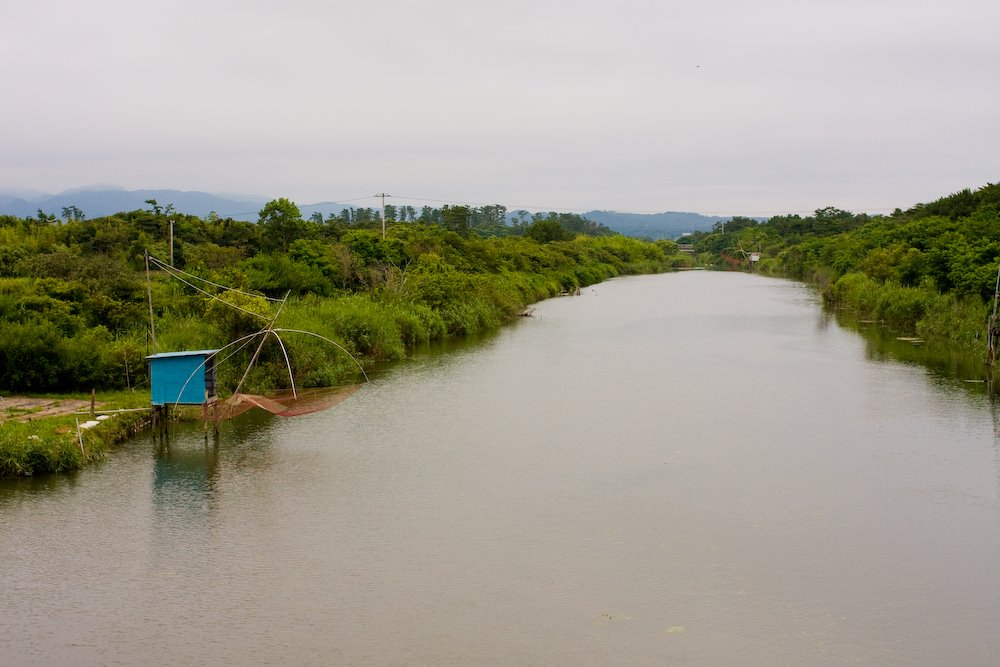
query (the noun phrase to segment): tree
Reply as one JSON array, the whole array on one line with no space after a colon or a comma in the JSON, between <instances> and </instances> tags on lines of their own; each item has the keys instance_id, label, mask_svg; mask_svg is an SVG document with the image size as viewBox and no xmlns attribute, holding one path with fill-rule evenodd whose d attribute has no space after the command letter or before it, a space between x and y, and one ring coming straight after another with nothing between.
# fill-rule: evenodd
<instances>
[{"instance_id":1,"label":"tree","mask_svg":"<svg viewBox=\"0 0 1000 667\"><path fill-rule=\"evenodd\" d=\"M747 228L756 226L760 223L756 220L742 216L734 216L728 220L717 223L713 226L713 231L720 231L724 233L735 233Z\"/></svg>"},{"instance_id":2,"label":"tree","mask_svg":"<svg viewBox=\"0 0 1000 667\"><path fill-rule=\"evenodd\" d=\"M441 211L441 223L447 229L455 232L463 236L467 236L469 232L471 212L470 208L466 206L451 206L445 205Z\"/></svg>"},{"instance_id":3,"label":"tree","mask_svg":"<svg viewBox=\"0 0 1000 667\"><path fill-rule=\"evenodd\" d=\"M306 228L299 209L295 204L286 198L282 197L267 203L259 213L259 222L263 227L264 240L269 249L286 253L292 241L304 235Z\"/></svg>"},{"instance_id":4,"label":"tree","mask_svg":"<svg viewBox=\"0 0 1000 667\"><path fill-rule=\"evenodd\" d=\"M79 221L86 218L85 214L76 205L71 205L62 208L62 215L66 220L67 222L71 220Z\"/></svg>"},{"instance_id":5,"label":"tree","mask_svg":"<svg viewBox=\"0 0 1000 667\"><path fill-rule=\"evenodd\" d=\"M156 215L160 215L162 212L162 207L158 203L156 199L148 199L143 202L150 205L153 213Z\"/></svg>"},{"instance_id":6,"label":"tree","mask_svg":"<svg viewBox=\"0 0 1000 667\"><path fill-rule=\"evenodd\" d=\"M506 207L500 204L496 204L472 209L471 227L483 236L494 235L507 235L510 231L506 223Z\"/></svg>"},{"instance_id":7,"label":"tree","mask_svg":"<svg viewBox=\"0 0 1000 667\"><path fill-rule=\"evenodd\" d=\"M524 232L525 236L533 239L540 243L547 243L551 241L570 240L574 239L574 234L560 224L558 220L554 218L546 218L544 219L538 219L529 224Z\"/></svg>"},{"instance_id":8,"label":"tree","mask_svg":"<svg viewBox=\"0 0 1000 667\"><path fill-rule=\"evenodd\" d=\"M359 208L354 211L354 224L360 227L373 228L380 225L381 217L377 211L369 207L362 207L364 208Z\"/></svg>"},{"instance_id":9,"label":"tree","mask_svg":"<svg viewBox=\"0 0 1000 667\"><path fill-rule=\"evenodd\" d=\"M429 206L422 206L418 221L425 224L435 224L440 221L440 211Z\"/></svg>"}]
</instances>

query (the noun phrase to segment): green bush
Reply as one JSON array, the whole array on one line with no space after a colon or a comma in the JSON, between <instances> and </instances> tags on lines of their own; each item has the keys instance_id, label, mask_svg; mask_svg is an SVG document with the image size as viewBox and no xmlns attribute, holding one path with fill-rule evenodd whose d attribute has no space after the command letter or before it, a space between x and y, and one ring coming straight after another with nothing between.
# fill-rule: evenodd
<instances>
[{"instance_id":1,"label":"green bush","mask_svg":"<svg viewBox=\"0 0 1000 667\"><path fill-rule=\"evenodd\" d=\"M827 299L835 305L847 308L860 313L874 313L877 305L876 296L877 283L866 275L859 273L848 273L838 279L826 293Z\"/></svg>"},{"instance_id":2,"label":"green bush","mask_svg":"<svg viewBox=\"0 0 1000 667\"><path fill-rule=\"evenodd\" d=\"M63 380L70 376L66 361L65 339L59 329L51 322L0 322L0 387L37 392L51 391L61 388Z\"/></svg>"},{"instance_id":3,"label":"green bush","mask_svg":"<svg viewBox=\"0 0 1000 667\"><path fill-rule=\"evenodd\" d=\"M934 298L934 302L927 310L924 316L917 324L916 332L923 337L947 340L968 347L985 345L986 324L990 309L981 299L972 297L963 299L950 295L937 294Z\"/></svg>"},{"instance_id":4,"label":"green bush","mask_svg":"<svg viewBox=\"0 0 1000 667\"><path fill-rule=\"evenodd\" d=\"M906 287L890 282L878 287L875 295L876 303L874 313L875 317L890 325L911 329L915 329L918 322L924 317L929 307L934 302L935 292L921 288Z\"/></svg>"},{"instance_id":5,"label":"green bush","mask_svg":"<svg viewBox=\"0 0 1000 667\"><path fill-rule=\"evenodd\" d=\"M574 232L537 240L509 234L491 238L462 234L439 226L413 223L391 225L386 239L376 230L344 227L331 234L292 215L292 231L303 231L281 238L285 253L263 254L274 238L262 240L258 226L226 220L176 216L175 264L186 258L194 271L215 282L280 298L292 294L276 326L306 330L331 339L365 363L399 359L408 347L443 337L485 331L516 315L529 303L618 275L665 269L676 246L668 242L652 244L609 234L581 219L552 214L546 219ZM148 381L144 357L148 352L222 348L266 326L268 320L236 311L155 269L146 284L144 254L167 258L166 217L156 210L131 212L92 221L70 221L63 225L17 223L3 228L2 274L0 280L0 384L27 391L133 385ZM290 340L289 353L302 368L296 371L307 383L325 382L353 372L354 361L341 352L329 355L329 343ZM281 349L271 342L263 346L252 380L261 387L288 384ZM257 339L246 349L226 348L219 370L220 386L239 378L256 348ZM266 316L274 312L274 306L230 292L219 297ZM157 346L147 331L151 300Z\"/></svg>"}]
</instances>

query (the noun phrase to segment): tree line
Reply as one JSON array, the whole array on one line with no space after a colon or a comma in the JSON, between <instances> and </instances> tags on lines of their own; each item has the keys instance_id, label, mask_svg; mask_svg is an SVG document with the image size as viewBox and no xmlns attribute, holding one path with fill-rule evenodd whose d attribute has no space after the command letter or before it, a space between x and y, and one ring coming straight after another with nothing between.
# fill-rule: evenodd
<instances>
[{"instance_id":1,"label":"tree line","mask_svg":"<svg viewBox=\"0 0 1000 667\"><path fill-rule=\"evenodd\" d=\"M1000 250L1000 184L989 184L975 190L966 189L907 210L897 209L888 215L856 214L833 207L816 210L812 216L776 216L764 221L738 217L689 238L706 262L716 258L747 268L750 253L760 253L759 270L816 283L828 303L924 335L942 337L970 346L983 346L986 317L995 293Z\"/></svg>"},{"instance_id":2,"label":"tree line","mask_svg":"<svg viewBox=\"0 0 1000 667\"><path fill-rule=\"evenodd\" d=\"M151 199L148 208L92 219L70 215L64 223L51 216L28 218L0 216L0 389L7 391L63 391L144 386L147 381L144 357L154 351L216 348L259 329L261 321L246 313L267 312L267 298L290 297L281 316L285 326L312 331L336 341L368 365L399 358L408 347L446 336L473 333L499 325L529 303L621 274L660 271L682 261L672 241L647 242L626 238L575 214L547 213L520 216L507 225L505 207L444 206L439 209L386 208L386 232L383 237L380 212L362 209L323 220L305 219L293 202L281 197L264 205L256 223L209 215L204 218L182 214ZM312 339L294 344L290 350L301 386L325 386L348 380L354 363ZM184 271L233 288L209 298L155 267L146 276L146 253ZM278 349L264 350L250 387L266 391L288 381ZM152 307L157 347L153 346L149 319ZM243 311L224 308L220 301L237 303ZM220 383L225 384L227 370L220 368Z\"/></svg>"}]
</instances>

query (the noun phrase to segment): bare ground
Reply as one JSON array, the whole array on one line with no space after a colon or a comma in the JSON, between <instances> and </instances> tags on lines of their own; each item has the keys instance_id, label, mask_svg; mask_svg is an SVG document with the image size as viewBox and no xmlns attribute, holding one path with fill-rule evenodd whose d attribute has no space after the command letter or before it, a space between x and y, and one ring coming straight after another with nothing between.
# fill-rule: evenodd
<instances>
[{"instance_id":1,"label":"bare ground","mask_svg":"<svg viewBox=\"0 0 1000 667\"><path fill-rule=\"evenodd\" d=\"M90 400L47 398L32 398L21 396L2 396L0 400L0 424L6 420L23 421L47 417L66 415L89 409L90 405ZM97 403L95 407L100 407L101 403Z\"/></svg>"}]
</instances>

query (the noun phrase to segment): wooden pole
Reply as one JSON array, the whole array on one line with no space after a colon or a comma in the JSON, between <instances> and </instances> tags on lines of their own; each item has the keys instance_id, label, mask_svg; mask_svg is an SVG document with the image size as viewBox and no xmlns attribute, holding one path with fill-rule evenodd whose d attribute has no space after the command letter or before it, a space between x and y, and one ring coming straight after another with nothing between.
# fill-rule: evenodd
<instances>
[{"instance_id":1,"label":"wooden pole","mask_svg":"<svg viewBox=\"0 0 1000 667\"><path fill-rule=\"evenodd\" d=\"M85 458L86 454L84 449L84 445L82 435L82 431L80 428L79 420L80 419L76 418L76 423L78 438L82 454Z\"/></svg>"},{"instance_id":2,"label":"wooden pole","mask_svg":"<svg viewBox=\"0 0 1000 667\"><path fill-rule=\"evenodd\" d=\"M279 305L274 316L270 321L266 328L262 329L259 333L263 336L261 341L254 353L242 377L233 393L238 395L252 367L258 358L263 346L266 341L269 334L273 332L274 325L290 294L289 289Z\"/></svg>"},{"instance_id":3,"label":"wooden pole","mask_svg":"<svg viewBox=\"0 0 1000 667\"><path fill-rule=\"evenodd\" d=\"M149 268L149 256L148 251L145 254L145 264L147 288L150 321L149 330L152 341L152 349L155 354L158 350L155 331L154 315L151 288L151 282Z\"/></svg>"},{"instance_id":4,"label":"wooden pole","mask_svg":"<svg viewBox=\"0 0 1000 667\"><path fill-rule=\"evenodd\" d=\"M998 301L1000 301L1000 266L998 266L997 279L995 289L992 313L988 320L987 353L987 357L986 364L992 367L995 361L998 335L1000 335L1000 328L997 323Z\"/></svg>"}]
</instances>

